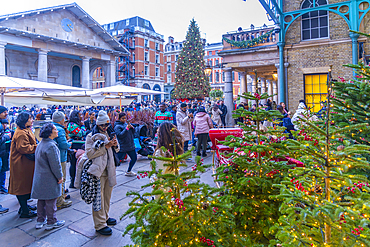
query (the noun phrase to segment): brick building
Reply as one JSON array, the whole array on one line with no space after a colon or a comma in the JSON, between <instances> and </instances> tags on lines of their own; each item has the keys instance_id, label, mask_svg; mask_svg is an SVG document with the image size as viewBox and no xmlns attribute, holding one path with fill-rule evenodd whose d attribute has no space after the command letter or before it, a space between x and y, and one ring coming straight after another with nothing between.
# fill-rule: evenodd
<instances>
[{"instance_id":1,"label":"brick building","mask_svg":"<svg viewBox=\"0 0 370 247\"><path fill-rule=\"evenodd\" d=\"M130 58L120 57L118 61L118 80L127 85L159 91L164 91L164 77L163 44L164 42L163 35L156 33L150 21L144 19L140 17L134 17L111 23L103 25L104 29L118 40L130 50L131 54ZM139 96L138 100L149 100L151 96ZM157 101L161 101L161 95L156 95L152 98Z\"/></svg>"},{"instance_id":2,"label":"brick building","mask_svg":"<svg viewBox=\"0 0 370 247\"><path fill-rule=\"evenodd\" d=\"M209 80L211 85L211 89L217 89L224 90L225 75L222 70L222 66L223 60L218 54L223 48L222 43L215 43L209 44L209 43L204 46L205 52L204 58L206 65L212 67L212 71L209 77ZM164 50L164 54L165 82L165 92L170 93L167 95L165 95L165 99L170 99L170 94L174 87L176 76L175 71L176 73L177 60L182 48L183 41L179 42L175 42L173 37L170 36ZM235 100L239 91L240 83L240 77L237 71L232 75L234 96Z\"/></svg>"},{"instance_id":3,"label":"brick building","mask_svg":"<svg viewBox=\"0 0 370 247\"><path fill-rule=\"evenodd\" d=\"M370 1L316 0L304 0L300 1L277 1L277 6L270 5L266 0L265 9L276 24L275 27L252 28L248 30L240 30L223 35L230 41L223 40L223 51L219 53L224 59L225 67L224 72L238 71L244 74L254 75L254 70L257 70L257 81L255 77L250 84L247 79L242 77L243 87L248 91L254 91L257 86L264 91L275 92L279 96L274 98L277 103L284 100L293 113L297 107L299 100L304 99L309 107L316 113L320 108L320 101L325 100L326 94L328 72L331 68L333 80L342 77L348 80L353 76L353 71L349 68L343 67L342 64L356 63L360 59L368 59L370 45L365 38L349 32L350 29L370 33L369 20ZM235 43L252 40L252 33L254 38L264 34L272 29L276 29L265 42L249 48L239 48Z\"/></svg>"},{"instance_id":4,"label":"brick building","mask_svg":"<svg viewBox=\"0 0 370 247\"><path fill-rule=\"evenodd\" d=\"M93 88L93 74L99 66L105 74L105 86L116 85L116 56L126 56L130 53L110 35L89 15L75 3L63 5L0 16L0 74L21 78L30 79L86 88Z\"/></svg>"}]
</instances>

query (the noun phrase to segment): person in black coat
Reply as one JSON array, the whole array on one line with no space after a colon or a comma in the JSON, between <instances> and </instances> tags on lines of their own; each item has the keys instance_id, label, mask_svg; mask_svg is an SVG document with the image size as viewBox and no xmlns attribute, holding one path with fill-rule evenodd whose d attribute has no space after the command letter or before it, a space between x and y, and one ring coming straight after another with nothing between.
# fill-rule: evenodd
<instances>
[{"instance_id":1,"label":"person in black coat","mask_svg":"<svg viewBox=\"0 0 370 247\"><path fill-rule=\"evenodd\" d=\"M226 105L224 105L224 103L221 99L220 104L220 106L219 107L222 112L223 113L219 116L221 116L221 120L224 127L226 126L226 118L227 112L228 110Z\"/></svg>"},{"instance_id":2,"label":"person in black coat","mask_svg":"<svg viewBox=\"0 0 370 247\"><path fill-rule=\"evenodd\" d=\"M137 160L137 155L135 149L134 136L135 130L133 126L129 123L127 123L127 118L125 113L121 112L118 117L119 122L118 120L115 124L114 130L116 134L120 146L120 150L118 153L118 159L123 160L126 154L130 157L131 160L126 174L131 174L132 172L131 171Z\"/></svg>"},{"instance_id":3,"label":"person in black coat","mask_svg":"<svg viewBox=\"0 0 370 247\"><path fill-rule=\"evenodd\" d=\"M95 112L94 111L90 111L89 114L89 119L85 120L84 123L85 127L87 132L91 132L93 128L96 124L95 116Z\"/></svg>"}]
</instances>

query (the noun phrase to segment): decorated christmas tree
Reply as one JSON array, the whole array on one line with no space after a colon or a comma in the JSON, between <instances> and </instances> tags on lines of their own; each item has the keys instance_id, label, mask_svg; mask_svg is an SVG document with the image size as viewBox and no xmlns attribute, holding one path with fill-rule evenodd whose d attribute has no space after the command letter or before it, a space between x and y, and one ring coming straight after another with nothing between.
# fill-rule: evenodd
<instances>
[{"instance_id":1,"label":"decorated christmas tree","mask_svg":"<svg viewBox=\"0 0 370 247\"><path fill-rule=\"evenodd\" d=\"M209 78L205 75L204 71L205 67L203 42L201 38L199 28L194 19L192 19L190 23L186 38L183 44L183 47L180 53L177 61L176 74L176 80L173 94L175 98L180 99L191 99L208 97L210 89Z\"/></svg>"},{"instance_id":2,"label":"decorated christmas tree","mask_svg":"<svg viewBox=\"0 0 370 247\"><path fill-rule=\"evenodd\" d=\"M223 184L221 187L225 192L221 199L223 203L233 205L230 212L234 215L235 225L235 229L233 229L236 235L240 235L246 238L248 242L246 246L267 246L270 240L275 238L276 231L271 231L270 228L278 223L278 219L281 214L279 210L282 200L276 198L272 199L271 196L279 194L279 189L273 187L274 184L278 184L287 176L291 168L295 166L295 161L287 163L289 159L284 155L287 150L284 144L286 137L284 133L284 127L265 127L261 124L264 120L278 123L278 119L283 117L279 111L266 111L258 107L254 113L244 109L237 109L234 118L245 118L246 122L253 124L241 124L243 131L243 137L228 136L223 144L228 146L234 148L234 152L228 157L228 162L224 162L217 170L216 176L219 183ZM260 100L265 100L270 97L267 93L259 95L258 92L253 95L250 93L240 96L259 105Z\"/></svg>"},{"instance_id":3,"label":"decorated christmas tree","mask_svg":"<svg viewBox=\"0 0 370 247\"><path fill-rule=\"evenodd\" d=\"M348 172L352 168L366 168L369 164L364 155L369 154L369 146L354 143L352 137L346 134L356 131L368 131L369 127L367 123L360 124L338 125L334 117L338 111L337 107L332 108L333 90L333 84L331 80L328 84L327 110L325 117L322 122L312 122L308 120L309 116L300 120L299 129L295 134L296 140L289 140L287 146L292 150L291 157L298 157L306 166L294 169L282 183L274 185L281 190L280 195L274 197L284 201L280 208L282 214L277 225L271 229L277 232L277 241L271 241L271 244L282 244L282 246L370 246L369 235L369 208L370 190L368 182L365 176L358 175Z\"/></svg>"},{"instance_id":4,"label":"decorated christmas tree","mask_svg":"<svg viewBox=\"0 0 370 247\"><path fill-rule=\"evenodd\" d=\"M233 216L230 212L230 205L219 203L219 191L204 183L200 183L198 174L205 172L209 165L204 165L200 157L196 157L196 164L191 167L191 170L186 170L187 164L183 161L191 156L191 150L181 155L176 155L176 148L170 157L152 157L154 160L169 162L163 166L175 172L165 175L161 169L157 169L156 162L152 161L152 171L142 171L138 178L149 176L155 180L145 186L153 188L152 192L141 195L137 192L131 192L127 193L134 196L129 209L122 217L128 215L135 218L135 223L128 225L124 234L131 233L131 239L138 246L214 246L242 246L243 241L241 237L234 235L233 228ZM175 139L172 144L176 146ZM168 151L163 148L164 153ZM181 167L185 169L180 172Z\"/></svg>"}]
</instances>

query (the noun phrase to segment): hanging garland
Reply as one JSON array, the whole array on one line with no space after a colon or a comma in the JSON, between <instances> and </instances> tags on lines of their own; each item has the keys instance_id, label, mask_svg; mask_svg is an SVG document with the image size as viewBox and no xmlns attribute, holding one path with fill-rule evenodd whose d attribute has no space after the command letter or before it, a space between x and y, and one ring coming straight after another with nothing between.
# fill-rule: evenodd
<instances>
[{"instance_id":1,"label":"hanging garland","mask_svg":"<svg viewBox=\"0 0 370 247\"><path fill-rule=\"evenodd\" d=\"M224 40L231 45L236 47L243 48L249 48L259 44L263 42L264 41L266 41L268 36L275 30L273 29L271 30L259 37L257 37L251 40L243 41L237 41L231 40L225 37L223 37L223 41Z\"/></svg>"}]
</instances>

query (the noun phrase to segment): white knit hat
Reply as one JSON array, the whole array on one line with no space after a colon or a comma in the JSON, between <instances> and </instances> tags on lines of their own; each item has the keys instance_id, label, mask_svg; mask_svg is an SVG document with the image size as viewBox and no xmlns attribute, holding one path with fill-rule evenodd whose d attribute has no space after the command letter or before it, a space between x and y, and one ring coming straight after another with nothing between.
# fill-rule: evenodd
<instances>
[{"instance_id":1,"label":"white knit hat","mask_svg":"<svg viewBox=\"0 0 370 247\"><path fill-rule=\"evenodd\" d=\"M102 125L108 123L110 123L110 120L106 112L107 111L100 110L98 114L97 120L96 123L98 125Z\"/></svg>"}]
</instances>

